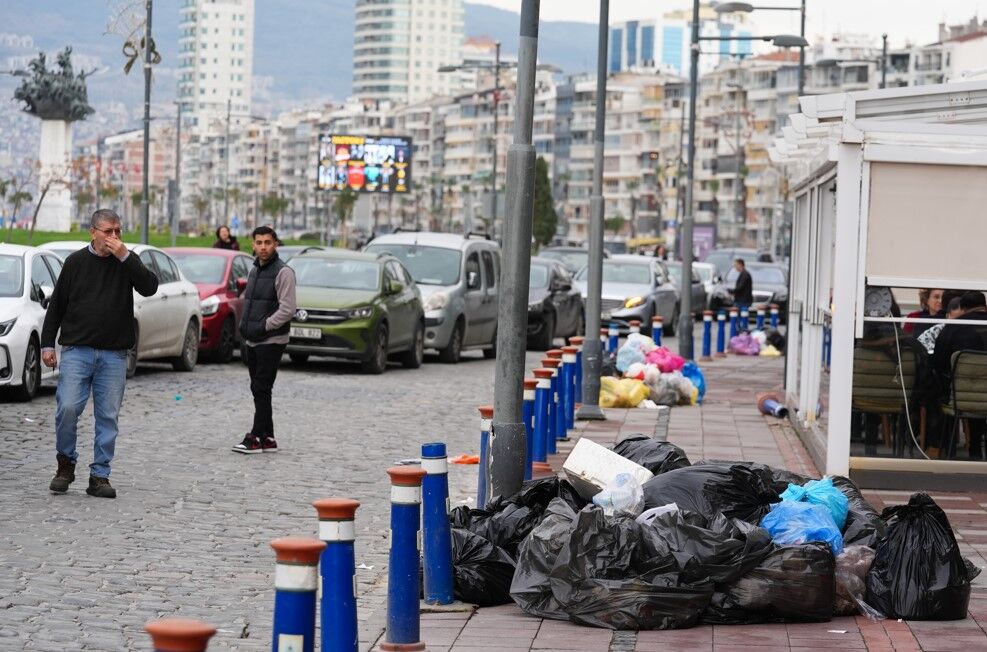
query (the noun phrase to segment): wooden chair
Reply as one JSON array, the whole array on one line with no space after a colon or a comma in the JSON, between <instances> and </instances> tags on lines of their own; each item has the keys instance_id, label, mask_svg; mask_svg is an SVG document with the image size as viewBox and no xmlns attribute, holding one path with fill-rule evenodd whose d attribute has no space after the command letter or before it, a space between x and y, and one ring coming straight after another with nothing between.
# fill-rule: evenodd
<instances>
[{"instance_id":1,"label":"wooden chair","mask_svg":"<svg viewBox=\"0 0 987 652\"><path fill-rule=\"evenodd\" d=\"M953 426L950 431L947 447L947 457L954 457L961 421L967 419L987 419L987 351L964 350L955 352L951 359L952 374L948 401L941 406L944 414L953 418Z\"/></svg>"},{"instance_id":2,"label":"wooden chair","mask_svg":"<svg viewBox=\"0 0 987 652\"><path fill-rule=\"evenodd\" d=\"M903 415L905 410L911 408L911 402L919 364L914 347L901 345L901 365L898 364L897 353L892 345L890 352L887 347L873 348L858 345L854 350L854 357L852 387L852 409L865 413L876 414L886 417ZM896 456L902 456L906 439L902 436L903 430L907 431L907 424L899 423L898 432L894 435L893 448Z\"/></svg>"}]
</instances>

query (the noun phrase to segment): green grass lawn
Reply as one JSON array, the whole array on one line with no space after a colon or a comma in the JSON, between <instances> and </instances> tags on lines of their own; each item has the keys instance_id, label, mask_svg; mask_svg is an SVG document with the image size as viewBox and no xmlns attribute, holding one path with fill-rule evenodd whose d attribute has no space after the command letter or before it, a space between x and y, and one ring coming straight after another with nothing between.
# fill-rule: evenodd
<instances>
[{"instance_id":1,"label":"green grass lawn","mask_svg":"<svg viewBox=\"0 0 987 652\"><path fill-rule=\"evenodd\" d=\"M90 241L89 231L55 232L35 231L32 244L36 246L46 242L70 240ZM215 239L211 233L209 236L197 237L185 235L179 235L176 240L176 246L187 247L211 247ZM3 229L0 233L0 242L8 242L13 244L28 245L29 230L25 229L13 229L12 236L8 241L8 229ZM149 244L159 247L171 247L171 239L169 234L163 234L151 233ZM126 243L139 244L141 234L137 231L123 233L122 240ZM318 240L293 240L289 239L282 242L287 245L303 244L308 245L319 245ZM241 248L249 253L249 238L239 238Z\"/></svg>"}]
</instances>

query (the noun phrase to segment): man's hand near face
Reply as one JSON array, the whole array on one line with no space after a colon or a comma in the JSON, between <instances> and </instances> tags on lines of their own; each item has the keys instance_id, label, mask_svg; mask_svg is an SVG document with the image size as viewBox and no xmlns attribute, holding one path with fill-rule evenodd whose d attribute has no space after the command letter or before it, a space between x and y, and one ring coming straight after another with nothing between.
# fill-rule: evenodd
<instances>
[{"instance_id":1,"label":"man's hand near face","mask_svg":"<svg viewBox=\"0 0 987 652\"><path fill-rule=\"evenodd\" d=\"M117 236L108 236L105 241L106 248L110 251L110 253L122 261L127 256L128 250L125 244Z\"/></svg>"}]
</instances>

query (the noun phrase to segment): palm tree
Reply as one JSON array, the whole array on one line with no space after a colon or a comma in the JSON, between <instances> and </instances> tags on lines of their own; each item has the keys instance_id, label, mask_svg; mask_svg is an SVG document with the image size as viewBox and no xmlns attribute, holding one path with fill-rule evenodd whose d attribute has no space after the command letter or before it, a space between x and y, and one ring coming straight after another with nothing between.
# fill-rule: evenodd
<instances>
[{"instance_id":1,"label":"palm tree","mask_svg":"<svg viewBox=\"0 0 987 652\"><path fill-rule=\"evenodd\" d=\"M348 185L336 196L333 206L333 210L340 224L341 240L341 246L347 249L347 222L352 216L359 194Z\"/></svg>"}]
</instances>

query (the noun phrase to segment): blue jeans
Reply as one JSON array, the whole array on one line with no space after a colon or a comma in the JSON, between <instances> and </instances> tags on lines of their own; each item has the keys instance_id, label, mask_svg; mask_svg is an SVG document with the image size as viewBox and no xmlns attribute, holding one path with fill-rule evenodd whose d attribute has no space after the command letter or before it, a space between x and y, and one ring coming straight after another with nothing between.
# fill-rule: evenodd
<instances>
[{"instance_id":1,"label":"blue jeans","mask_svg":"<svg viewBox=\"0 0 987 652\"><path fill-rule=\"evenodd\" d=\"M78 455L76 451L78 418L84 410L90 394L93 396L95 419L94 458L90 468L90 475L106 478L110 476L110 463L113 457L118 429L118 419L126 384L127 354L126 350L105 350L82 346L72 346L62 348L56 397L56 409L55 424L57 452L76 462Z\"/></svg>"}]
</instances>

